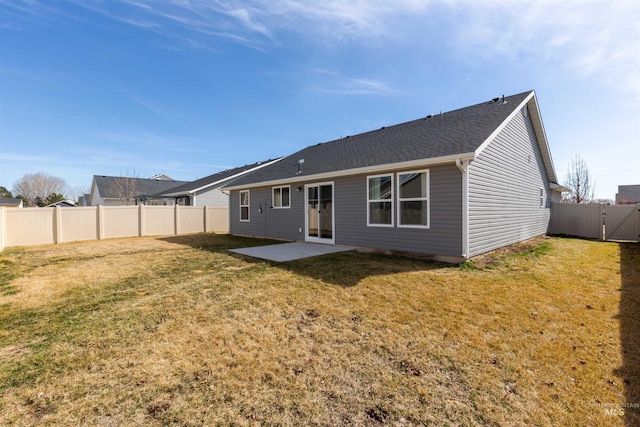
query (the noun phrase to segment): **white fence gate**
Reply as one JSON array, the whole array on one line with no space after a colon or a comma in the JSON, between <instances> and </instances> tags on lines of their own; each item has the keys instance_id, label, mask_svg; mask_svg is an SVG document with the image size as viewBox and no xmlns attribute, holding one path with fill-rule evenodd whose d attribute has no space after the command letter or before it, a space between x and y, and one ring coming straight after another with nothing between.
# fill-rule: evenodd
<instances>
[{"instance_id":1,"label":"white fence gate","mask_svg":"<svg viewBox=\"0 0 640 427\"><path fill-rule=\"evenodd\" d=\"M640 204L638 205L618 205L606 206L605 211L605 238L608 240L640 240Z\"/></svg>"},{"instance_id":2,"label":"white fence gate","mask_svg":"<svg viewBox=\"0 0 640 427\"><path fill-rule=\"evenodd\" d=\"M640 205L618 205L584 204L553 203L551 210L551 222L550 233L603 240L617 240L640 241Z\"/></svg>"}]
</instances>

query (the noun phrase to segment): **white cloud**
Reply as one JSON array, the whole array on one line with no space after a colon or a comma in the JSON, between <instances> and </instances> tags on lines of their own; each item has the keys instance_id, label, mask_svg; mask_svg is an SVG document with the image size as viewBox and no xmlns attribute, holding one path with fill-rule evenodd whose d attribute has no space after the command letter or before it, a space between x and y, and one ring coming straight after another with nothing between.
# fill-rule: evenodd
<instances>
[{"instance_id":1,"label":"white cloud","mask_svg":"<svg viewBox=\"0 0 640 427\"><path fill-rule=\"evenodd\" d=\"M315 92L338 95L386 95L396 93L396 91L392 89L385 83L379 80L368 78L352 78L344 76L340 73L335 71L322 68L313 67L309 67L310 71L318 77L313 79L314 82L311 90Z\"/></svg>"},{"instance_id":2,"label":"white cloud","mask_svg":"<svg viewBox=\"0 0 640 427\"><path fill-rule=\"evenodd\" d=\"M585 77L597 76L622 91L631 91L640 101L640 25L640 3L633 1L614 1L604 2L585 1L555 2L546 1L524 2L465 3L465 9L453 9L453 22L461 22L451 42L451 46L460 60L472 62L478 60L488 61L502 57L523 58L532 66L551 69L559 69Z\"/></svg>"},{"instance_id":3,"label":"white cloud","mask_svg":"<svg viewBox=\"0 0 640 427\"><path fill-rule=\"evenodd\" d=\"M319 92L343 95L374 95L389 94L393 92L384 82L370 79L354 78L348 78L332 82L324 86L314 88Z\"/></svg>"}]
</instances>

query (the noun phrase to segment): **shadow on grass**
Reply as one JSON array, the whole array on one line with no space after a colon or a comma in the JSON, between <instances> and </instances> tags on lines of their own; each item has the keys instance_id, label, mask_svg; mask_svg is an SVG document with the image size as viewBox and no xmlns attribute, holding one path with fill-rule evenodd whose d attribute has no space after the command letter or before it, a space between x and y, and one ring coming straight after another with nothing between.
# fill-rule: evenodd
<instances>
[{"instance_id":1,"label":"shadow on grass","mask_svg":"<svg viewBox=\"0 0 640 427\"><path fill-rule=\"evenodd\" d=\"M231 249L284 243L280 241L226 235L196 234L197 235L176 236L161 238L163 241L190 246L199 249L223 254L252 263L266 263L275 267L341 287L351 287L357 285L364 279L369 277L416 271L426 271L444 268L457 268L454 265L440 262L387 255L346 252L325 255L280 263L228 252Z\"/></svg>"},{"instance_id":2,"label":"shadow on grass","mask_svg":"<svg viewBox=\"0 0 640 427\"><path fill-rule=\"evenodd\" d=\"M625 391L625 413L624 418L626 427L640 426L640 367L640 243L620 243L621 258L620 262L621 272L621 298L619 314L620 318L620 330L623 364L616 373L622 377Z\"/></svg>"}]
</instances>

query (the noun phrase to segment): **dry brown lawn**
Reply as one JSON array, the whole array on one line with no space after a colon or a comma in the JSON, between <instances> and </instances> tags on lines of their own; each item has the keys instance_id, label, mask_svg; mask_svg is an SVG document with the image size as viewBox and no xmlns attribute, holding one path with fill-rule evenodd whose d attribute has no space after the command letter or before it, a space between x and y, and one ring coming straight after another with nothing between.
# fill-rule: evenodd
<instances>
[{"instance_id":1,"label":"dry brown lawn","mask_svg":"<svg viewBox=\"0 0 640 427\"><path fill-rule=\"evenodd\" d=\"M334 425L640 425L640 245L596 242L572 239L543 239L460 266L382 255L344 253L279 264L230 254L226 249L264 244L261 240L202 234L182 237L125 239L4 250L0 257L0 425Z\"/></svg>"}]
</instances>

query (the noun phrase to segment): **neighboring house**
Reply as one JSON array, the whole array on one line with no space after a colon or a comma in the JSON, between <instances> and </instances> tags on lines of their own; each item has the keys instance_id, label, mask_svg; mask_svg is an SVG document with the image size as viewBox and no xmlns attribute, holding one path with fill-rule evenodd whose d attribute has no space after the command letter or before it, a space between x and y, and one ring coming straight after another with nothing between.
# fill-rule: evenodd
<instances>
[{"instance_id":1,"label":"neighboring house","mask_svg":"<svg viewBox=\"0 0 640 427\"><path fill-rule=\"evenodd\" d=\"M78 201L77 206L86 206L89 204L90 196L90 195L85 193L81 196L78 197Z\"/></svg>"},{"instance_id":2,"label":"neighboring house","mask_svg":"<svg viewBox=\"0 0 640 427\"><path fill-rule=\"evenodd\" d=\"M19 198L0 198L0 207L22 208L23 208L23 200Z\"/></svg>"},{"instance_id":3,"label":"neighboring house","mask_svg":"<svg viewBox=\"0 0 640 427\"><path fill-rule=\"evenodd\" d=\"M174 198L177 204L191 206L203 206L228 207L228 194L223 191L222 187L231 183L245 175L259 169L270 165L280 159L275 159L235 168L219 172L197 180L178 186L160 194L149 196L150 200L155 197L168 198Z\"/></svg>"},{"instance_id":4,"label":"neighboring house","mask_svg":"<svg viewBox=\"0 0 640 427\"><path fill-rule=\"evenodd\" d=\"M145 195L157 194L169 189L186 183L185 181L175 181L171 179L167 179L165 175L158 179L133 178L127 177L104 176L94 175L92 181L91 190L88 199L85 197L85 203L90 206L103 205L107 206L133 204L136 196Z\"/></svg>"},{"instance_id":5,"label":"neighboring house","mask_svg":"<svg viewBox=\"0 0 640 427\"><path fill-rule=\"evenodd\" d=\"M148 179L155 180L162 180L175 181L173 178L167 175L162 173L163 174L158 174L153 176L150 178Z\"/></svg>"},{"instance_id":6,"label":"neighboring house","mask_svg":"<svg viewBox=\"0 0 640 427\"><path fill-rule=\"evenodd\" d=\"M616 193L616 197L615 204L635 204L640 203L640 185L619 185L618 188L618 193Z\"/></svg>"},{"instance_id":7,"label":"neighboring house","mask_svg":"<svg viewBox=\"0 0 640 427\"><path fill-rule=\"evenodd\" d=\"M70 200L66 199L68 200L63 200L44 206L47 207L76 207L77 205L71 200Z\"/></svg>"},{"instance_id":8,"label":"neighboring house","mask_svg":"<svg viewBox=\"0 0 640 427\"><path fill-rule=\"evenodd\" d=\"M344 245L390 252L416 254L452 262L458 262L491 250L546 233L549 226L551 201L560 201L562 188L558 183L535 92L530 91L376 130L308 147L279 161L240 178L225 188L230 194L230 233L238 235L258 236L293 241L302 241Z\"/></svg>"}]
</instances>

